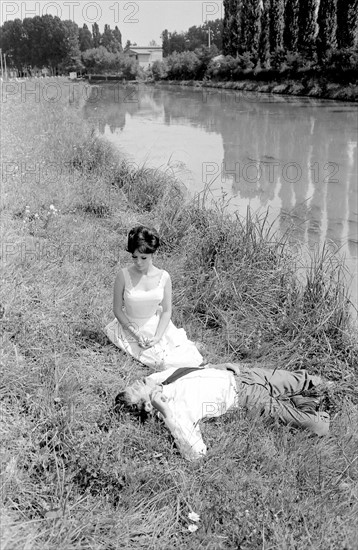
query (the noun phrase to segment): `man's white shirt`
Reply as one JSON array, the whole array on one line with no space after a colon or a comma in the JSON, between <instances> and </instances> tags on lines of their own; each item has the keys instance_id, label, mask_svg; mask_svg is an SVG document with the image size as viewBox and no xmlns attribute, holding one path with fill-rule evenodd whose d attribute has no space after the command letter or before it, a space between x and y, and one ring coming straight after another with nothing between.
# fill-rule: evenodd
<instances>
[{"instance_id":1,"label":"man's white shirt","mask_svg":"<svg viewBox=\"0 0 358 550\"><path fill-rule=\"evenodd\" d=\"M164 421L171 432L183 456L190 460L195 460L206 454L206 447L200 430L199 421L206 418L219 417L236 405L237 389L235 377L232 372L213 368L205 368L189 373L172 383L163 386L163 395L167 400L167 408L169 412L168 422L164 417ZM152 374L146 377L160 384L178 369L171 368L164 371Z\"/></svg>"}]
</instances>

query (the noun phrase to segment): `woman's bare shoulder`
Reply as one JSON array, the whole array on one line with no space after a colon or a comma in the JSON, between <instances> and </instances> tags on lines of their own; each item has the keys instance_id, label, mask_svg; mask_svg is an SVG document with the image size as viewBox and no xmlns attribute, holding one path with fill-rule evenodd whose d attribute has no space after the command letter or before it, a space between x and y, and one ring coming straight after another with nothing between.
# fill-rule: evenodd
<instances>
[{"instance_id":1,"label":"woman's bare shoulder","mask_svg":"<svg viewBox=\"0 0 358 550\"><path fill-rule=\"evenodd\" d=\"M123 283L125 282L126 274L128 271L128 269L124 267L119 267L117 273L115 281L118 283Z\"/></svg>"},{"instance_id":2,"label":"woman's bare shoulder","mask_svg":"<svg viewBox=\"0 0 358 550\"><path fill-rule=\"evenodd\" d=\"M170 276L169 272L164 269L160 269L160 271L165 277L170 278Z\"/></svg>"},{"instance_id":3,"label":"woman's bare shoulder","mask_svg":"<svg viewBox=\"0 0 358 550\"><path fill-rule=\"evenodd\" d=\"M163 269L161 271L160 269L161 275L161 281L165 284L169 281L171 281L171 277L168 271L167 271Z\"/></svg>"}]
</instances>

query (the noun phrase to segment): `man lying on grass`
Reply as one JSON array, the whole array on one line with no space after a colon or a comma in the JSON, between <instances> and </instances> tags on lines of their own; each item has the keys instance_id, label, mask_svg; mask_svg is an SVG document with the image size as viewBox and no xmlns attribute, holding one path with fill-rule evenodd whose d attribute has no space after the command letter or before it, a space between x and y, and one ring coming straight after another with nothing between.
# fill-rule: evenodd
<instances>
[{"instance_id":1,"label":"man lying on grass","mask_svg":"<svg viewBox=\"0 0 358 550\"><path fill-rule=\"evenodd\" d=\"M256 410L262 415L277 418L284 423L296 427L304 428L319 436L327 435L329 428L329 415L325 412L319 411L320 399L316 388L323 383L319 376L312 376L303 370L292 372L259 368L249 368L242 364L227 363L195 368L173 368L152 374L141 380L136 381L116 396L117 409L123 406L134 407L142 413L157 414L169 429L182 455L188 460L195 460L206 454L206 446L203 441L199 425L199 421L205 418L219 417L230 409L247 410Z\"/></svg>"}]
</instances>

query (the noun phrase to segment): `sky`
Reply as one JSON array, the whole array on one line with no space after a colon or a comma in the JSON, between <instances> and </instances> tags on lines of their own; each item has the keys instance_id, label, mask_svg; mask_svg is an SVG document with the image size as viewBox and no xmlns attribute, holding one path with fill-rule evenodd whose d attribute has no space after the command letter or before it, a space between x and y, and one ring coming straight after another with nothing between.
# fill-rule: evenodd
<instances>
[{"instance_id":1,"label":"sky","mask_svg":"<svg viewBox=\"0 0 358 550\"><path fill-rule=\"evenodd\" d=\"M161 45L161 32L166 29L171 32L175 31L179 32L188 30L193 25L199 26L205 22L223 17L223 7L222 0L126 0L122 1L106 0L89 1L85 0L58 0L22 1L2 0L1 5L1 26L6 20L21 19L47 14L57 15L62 19L73 19L81 28L85 22L90 30L94 22L98 23L101 33L105 24L109 24L112 30L117 25L122 34L122 42L124 46L128 39L139 46L147 46L152 39Z\"/></svg>"}]
</instances>

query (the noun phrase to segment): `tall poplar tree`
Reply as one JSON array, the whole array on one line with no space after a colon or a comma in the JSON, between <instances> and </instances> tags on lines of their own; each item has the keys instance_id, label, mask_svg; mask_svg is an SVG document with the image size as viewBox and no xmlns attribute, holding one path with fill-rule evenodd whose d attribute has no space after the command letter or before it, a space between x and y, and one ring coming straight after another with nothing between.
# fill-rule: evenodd
<instances>
[{"instance_id":1,"label":"tall poplar tree","mask_svg":"<svg viewBox=\"0 0 358 550\"><path fill-rule=\"evenodd\" d=\"M284 15L284 29L283 38L284 48L288 51L293 52L297 51L299 28L299 6L300 0L287 0L286 3Z\"/></svg>"},{"instance_id":2,"label":"tall poplar tree","mask_svg":"<svg viewBox=\"0 0 358 550\"><path fill-rule=\"evenodd\" d=\"M314 52L317 32L316 10L317 4L317 0L300 0L298 18L299 16L298 50L311 57Z\"/></svg>"},{"instance_id":3,"label":"tall poplar tree","mask_svg":"<svg viewBox=\"0 0 358 550\"><path fill-rule=\"evenodd\" d=\"M86 24L84 24L82 28L79 29L79 39L80 51L84 51L93 47L93 42L92 35L88 28Z\"/></svg>"},{"instance_id":4,"label":"tall poplar tree","mask_svg":"<svg viewBox=\"0 0 358 550\"><path fill-rule=\"evenodd\" d=\"M317 53L320 59L324 58L330 49L335 49L337 45L336 35L337 29L337 13L336 9L337 5L337 0L320 0L317 23L318 21L318 32L316 44L317 48Z\"/></svg>"},{"instance_id":5,"label":"tall poplar tree","mask_svg":"<svg viewBox=\"0 0 358 550\"><path fill-rule=\"evenodd\" d=\"M93 48L97 48L100 46L101 42L101 34L99 30L99 27L96 21L92 26Z\"/></svg>"},{"instance_id":6,"label":"tall poplar tree","mask_svg":"<svg viewBox=\"0 0 358 550\"><path fill-rule=\"evenodd\" d=\"M167 57L171 53L170 48L170 43L169 32L166 28L161 34L162 44L163 53L163 57Z\"/></svg>"},{"instance_id":7,"label":"tall poplar tree","mask_svg":"<svg viewBox=\"0 0 358 550\"><path fill-rule=\"evenodd\" d=\"M240 43L240 29L242 0L223 0L224 10L223 33L223 51L224 55L236 56L238 52Z\"/></svg>"},{"instance_id":8,"label":"tall poplar tree","mask_svg":"<svg viewBox=\"0 0 358 550\"><path fill-rule=\"evenodd\" d=\"M118 27L119 26L115 26L115 28L113 32L113 35L115 40L119 45L120 46L119 51L122 51L122 35Z\"/></svg>"},{"instance_id":9,"label":"tall poplar tree","mask_svg":"<svg viewBox=\"0 0 358 550\"><path fill-rule=\"evenodd\" d=\"M114 31L111 30L110 25L106 24L104 26L104 31L101 37L101 45L105 47L108 51L112 53L116 53L122 50L121 41L118 41L115 35ZM116 27L116 28L119 33L118 27ZM120 38L121 40L121 35Z\"/></svg>"},{"instance_id":10,"label":"tall poplar tree","mask_svg":"<svg viewBox=\"0 0 358 550\"><path fill-rule=\"evenodd\" d=\"M270 15L270 49L271 53L272 53L283 48L283 42L284 20L284 0L271 0Z\"/></svg>"},{"instance_id":11,"label":"tall poplar tree","mask_svg":"<svg viewBox=\"0 0 358 550\"><path fill-rule=\"evenodd\" d=\"M357 45L358 37L358 0L337 0L337 40L338 48L352 48Z\"/></svg>"},{"instance_id":12,"label":"tall poplar tree","mask_svg":"<svg viewBox=\"0 0 358 550\"><path fill-rule=\"evenodd\" d=\"M241 18L241 29L240 52L249 52L254 54L258 54L259 45L261 22L260 20L261 16L261 0L246 0L242 3Z\"/></svg>"},{"instance_id":13,"label":"tall poplar tree","mask_svg":"<svg viewBox=\"0 0 358 550\"><path fill-rule=\"evenodd\" d=\"M270 10L271 0L262 0L261 23L261 31L259 45L259 57L260 61L263 66L268 65L270 57Z\"/></svg>"}]
</instances>

